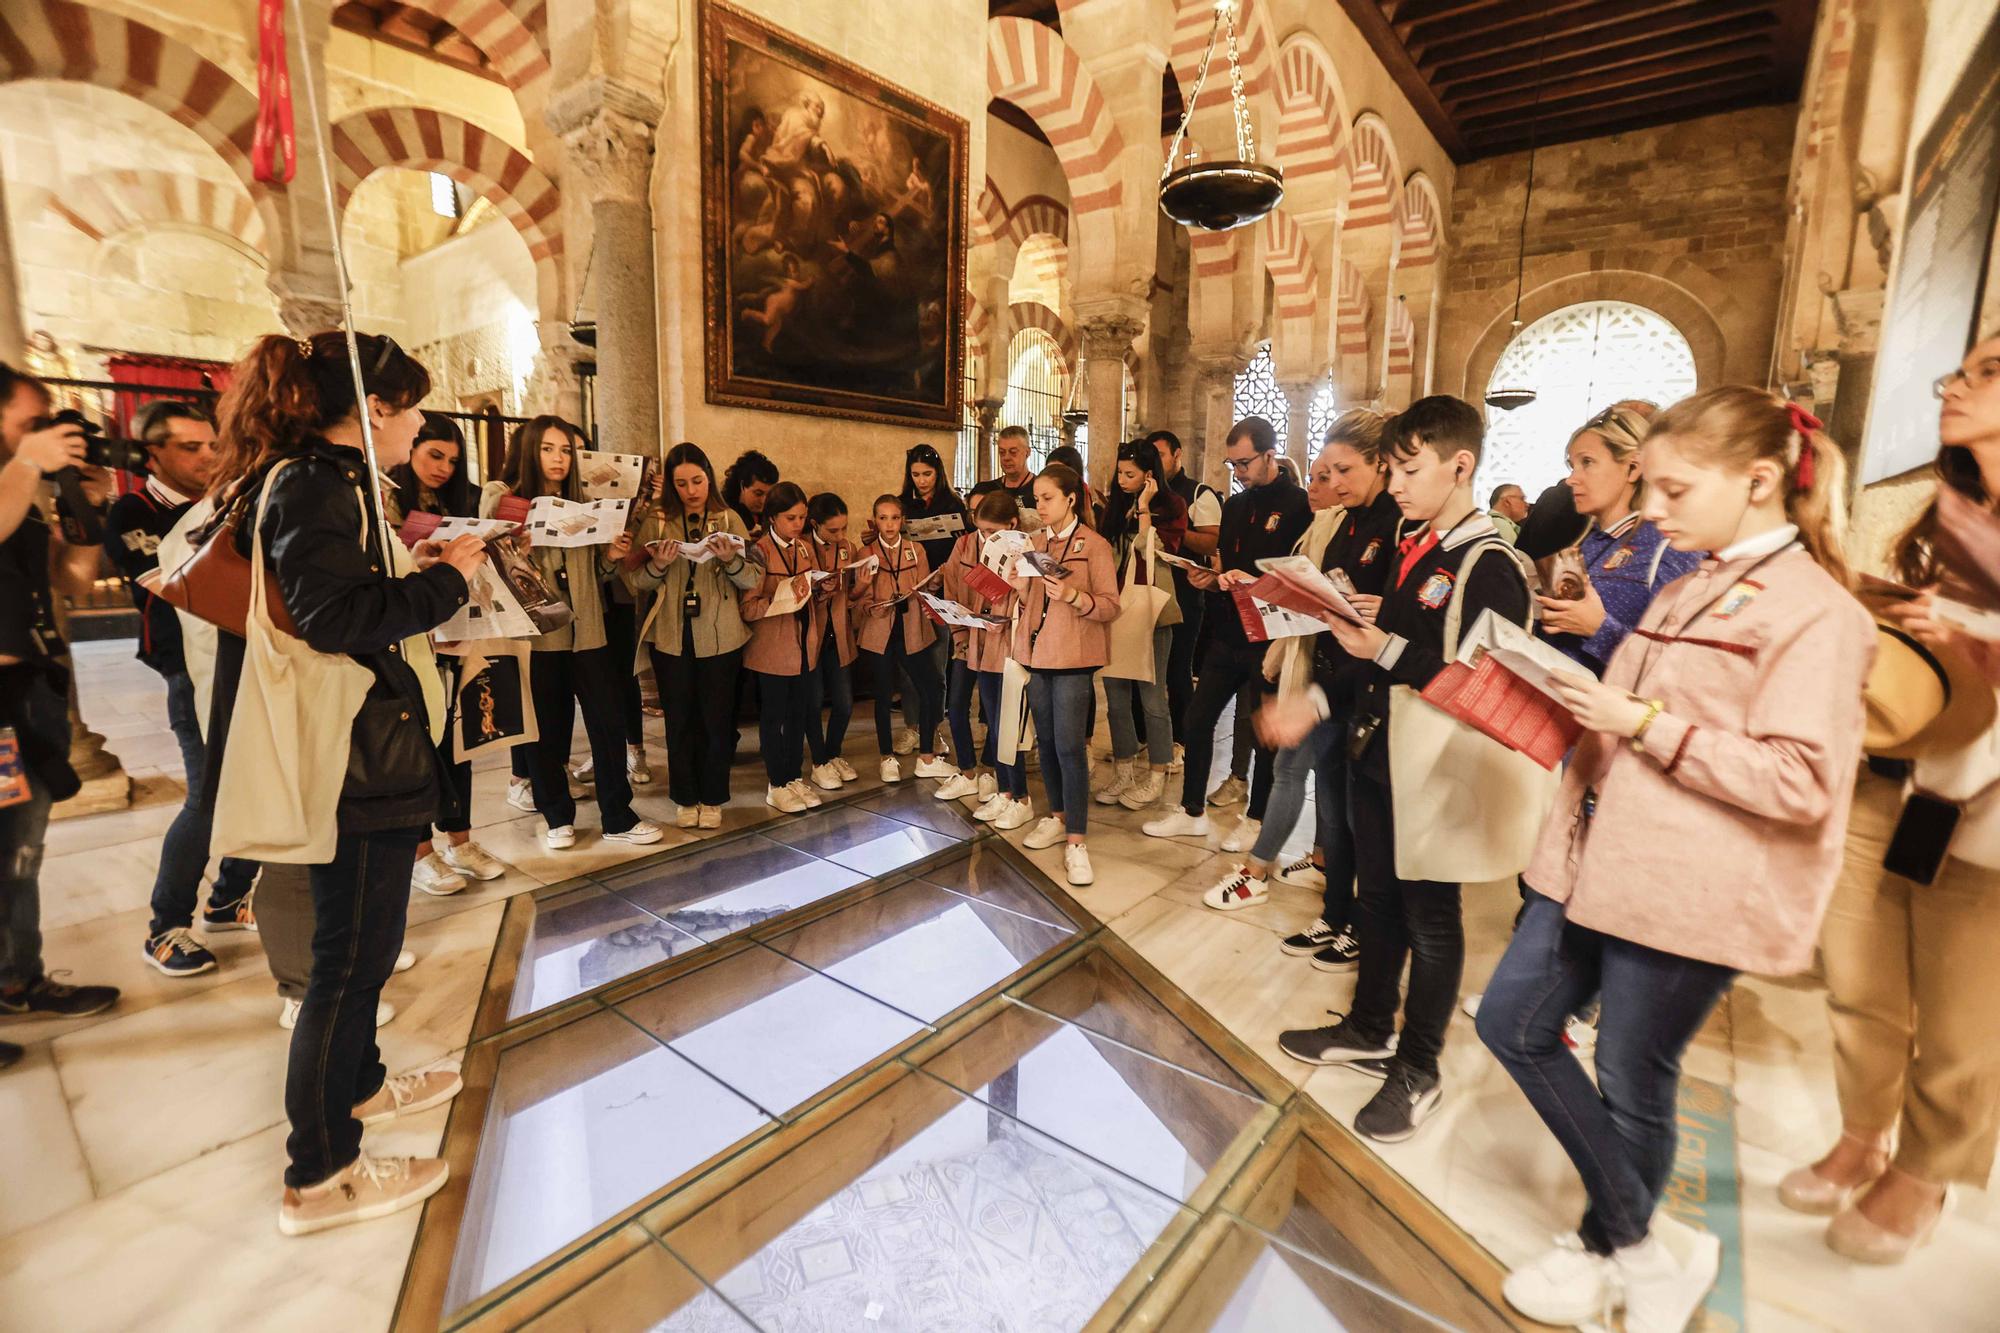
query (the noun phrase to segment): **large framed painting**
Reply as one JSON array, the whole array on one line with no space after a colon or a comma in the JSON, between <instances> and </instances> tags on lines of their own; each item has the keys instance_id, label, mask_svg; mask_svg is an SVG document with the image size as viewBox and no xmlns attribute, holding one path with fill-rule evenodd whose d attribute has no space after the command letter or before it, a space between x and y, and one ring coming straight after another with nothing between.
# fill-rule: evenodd
<instances>
[{"instance_id":1,"label":"large framed painting","mask_svg":"<svg viewBox=\"0 0 2000 1333\"><path fill-rule=\"evenodd\" d=\"M705 0L700 16L707 399L712 402L904 424L958 427L962 386L967 121L716 0Z\"/></svg>"}]
</instances>

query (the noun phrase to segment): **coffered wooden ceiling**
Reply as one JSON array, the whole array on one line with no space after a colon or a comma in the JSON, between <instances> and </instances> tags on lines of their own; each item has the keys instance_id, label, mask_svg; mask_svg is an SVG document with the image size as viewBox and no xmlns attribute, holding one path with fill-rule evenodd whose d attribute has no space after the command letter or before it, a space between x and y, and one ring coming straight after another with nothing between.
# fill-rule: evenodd
<instances>
[{"instance_id":1,"label":"coffered wooden ceiling","mask_svg":"<svg viewBox=\"0 0 2000 1333\"><path fill-rule=\"evenodd\" d=\"M1753 106L1785 103L1798 98L1818 0L1339 0L1444 148L1459 162L1526 149L1532 138L1543 144L1583 139Z\"/></svg>"},{"instance_id":2,"label":"coffered wooden ceiling","mask_svg":"<svg viewBox=\"0 0 2000 1333\"><path fill-rule=\"evenodd\" d=\"M412 51L489 78L498 78L483 52L447 20L396 0L345 0L335 6L332 17L334 25Z\"/></svg>"}]
</instances>

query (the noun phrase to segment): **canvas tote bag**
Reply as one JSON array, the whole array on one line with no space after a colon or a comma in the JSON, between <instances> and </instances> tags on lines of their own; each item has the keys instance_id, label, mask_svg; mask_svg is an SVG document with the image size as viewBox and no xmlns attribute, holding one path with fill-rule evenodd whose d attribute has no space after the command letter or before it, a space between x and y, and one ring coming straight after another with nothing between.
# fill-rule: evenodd
<instances>
[{"instance_id":1,"label":"canvas tote bag","mask_svg":"<svg viewBox=\"0 0 2000 1333\"><path fill-rule=\"evenodd\" d=\"M1399 684L1390 690L1389 746L1397 876L1402 879L1471 884L1514 878L1528 865L1543 822L1555 801L1562 773L1545 769L1532 758L1504 746L1424 701L1417 690ZM1448 661L1457 657L1465 578L1459 578L1447 608L1444 650ZM1469 575L1474 563L1492 550L1519 561L1506 542L1491 537L1476 544L1460 568Z\"/></svg>"},{"instance_id":2,"label":"canvas tote bag","mask_svg":"<svg viewBox=\"0 0 2000 1333\"><path fill-rule=\"evenodd\" d=\"M996 762L1010 765L1024 761L1035 745L1035 734L1027 696L1029 669L1011 656L1004 661L999 729L995 736Z\"/></svg>"},{"instance_id":3,"label":"canvas tote bag","mask_svg":"<svg viewBox=\"0 0 2000 1333\"><path fill-rule=\"evenodd\" d=\"M322 654L273 625L265 595L265 565L260 526L252 517L251 586L245 626L245 657L220 773L211 841L211 853L283 864L323 864L333 860L337 835L336 811L347 771L352 724L373 682L372 671L345 655ZM290 463L272 468L271 478Z\"/></svg>"},{"instance_id":4,"label":"canvas tote bag","mask_svg":"<svg viewBox=\"0 0 2000 1333\"><path fill-rule=\"evenodd\" d=\"M1106 677L1151 682L1155 679L1153 640L1157 623L1167 604L1174 600L1171 593L1155 584L1157 535L1149 527L1144 582L1134 581L1139 559L1139 543L1133 545L1119 590L1120 611L1109 630L1109 658L1101 674Z\"/></svg>"}]
</instances>

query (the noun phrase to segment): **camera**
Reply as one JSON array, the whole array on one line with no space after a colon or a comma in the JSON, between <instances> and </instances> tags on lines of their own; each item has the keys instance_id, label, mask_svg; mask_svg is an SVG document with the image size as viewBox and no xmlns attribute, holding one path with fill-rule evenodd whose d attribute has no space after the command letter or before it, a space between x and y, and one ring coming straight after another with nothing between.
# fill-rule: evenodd
<instances>
[{"instance_id":1,"label":"camera","mask_svg":"<svg viewBox=\"0 0 2000 1333\"><path fill-rule=\"evenodd\" d=\"M85 462L90 466L112 468L143 475L148 472L148 453L146 445L139 441L108 435L103 428L74 409L66 409L34 422L34 429L48 429L67 425L77 427L85 438Z\"/></svg>"}]
</instances>

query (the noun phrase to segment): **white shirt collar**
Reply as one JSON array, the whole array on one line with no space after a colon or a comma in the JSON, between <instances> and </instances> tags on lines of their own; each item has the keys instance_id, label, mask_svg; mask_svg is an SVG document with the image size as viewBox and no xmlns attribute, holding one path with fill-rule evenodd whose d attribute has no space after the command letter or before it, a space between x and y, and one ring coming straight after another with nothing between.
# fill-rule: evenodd
<instances>
[{"instance_id":1,"label":"white shirt collar","mask_svg":"<svg viewBox=\"0 0 2000 1333\"><path fill-rule=\"evenodd\" d=\"M780 536L772 529L769 534L776 548L781 551L790 549L795 542Z\"/></svg>"},{"instance_id":2,"label":"white shirt collar","mask_svg":"<svg viewBox=\"0 0 2000 1333\"><path fill-rule=\"evenodd\" d=\"M1071 520L1067 526L1059 532L1053 532L1049 541L1067 541L1075 531L1078 525L1078 518L1073 515Z\"/></svg>"},{"instance_id":3,"label":"white shirt collar","mask_svg":"<svg viewBox=\"0 0 2000 1333\"><path fill-rule=\"evenodd\" d=\"M1495 534L1497 530L1489 513L1475 509L1447 533L1439 533L1439 545L1446 550L1453 550L1479 537Z\"/></svg>"},{"instance_id":4,"label":"white shirt collar","mask_svg":"<svg viewBox=\"0 0 2000 1333\"><path fill-rule=\"evenodd\" d=\"M161 481L157 475L149 473L146 483L147 491L170 506L191 505L193 497L183 495Z\"/></svg>"},{"instance_id":5,"label":"white shirt collar","mask_svg":"<svg viewBox=\"0 0 2000 1333\"><path fill-rule=\"evenodd\" d=\"M1716 553L1715 558L1720 562L1768 556L1784 549L1797 539L1798 531L1797 526L1787 523L1765 533L1739 541Z\"/></svg>"}]
</instances>

